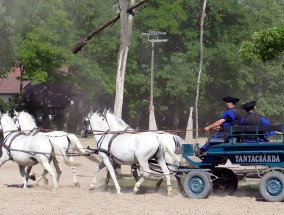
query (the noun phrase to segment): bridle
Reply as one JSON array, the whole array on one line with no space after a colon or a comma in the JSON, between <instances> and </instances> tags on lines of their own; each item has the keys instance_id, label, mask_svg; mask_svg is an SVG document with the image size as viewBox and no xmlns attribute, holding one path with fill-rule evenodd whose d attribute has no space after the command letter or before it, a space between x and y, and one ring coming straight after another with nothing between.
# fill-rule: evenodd
<instances>
[{"instance_id":1,"label":"bridle","mask_svg":"<svg viewBox=\"0 0 284 215\"><path fill-rule=\"evenodd\" d=\"M109 134L110 129L103 131L94 130L91 125L90 120L91 116L87 116L83 123L84 125L81 134L82 136L86 137L89 135L87 134L101 135L100 139L98 140L97 141L97 149L95 149L95 153L102 152L106 154L109 158L111 163L115 163L114 162L113 158L117 158L115 159L122 161L114 156L110 153L110 149L112 144L112 141L119 135L117 134L113 134L113 135L109 141L108 145L108 149L105 149L101 148L101 146L107 134ZM106 119L103 115L99 115L102 116L106 121ZM108 126L109 128L109 123ZM89 128L91 129L88 129Z\"/></svg>"},{"instance_id":2,"label":"bridle","mask_svg":"<svg viewBox=\"0 0 284 215\"><path fill-rule=\"evenodd\" d=\"M31 136L29 135L35 136L39 131L40 133L41 128L35 127L33 129L29 130L21 130L21 127L19 119L20 118L18 113L16 117L15 115L12 119L14 123L18 129L18 130L23 132L26 135ZM29 133L26 133L27 132Z\"/></svg>"},{"instance_id":3,"label":"bridle","mask_svg":"<svg viewBox=\"0 0 284 215\"><path fill-rule=\"evenodd\" d=\"M107 131L102 131L94 130L92 127L91 123L90 122L92 114L89 118L89 116L87 116L83 123L83 128L81 132L82 137L87 138L89 134L100 135L101 135L100 139L98 140L97 141L97 147L100 148L103 141L107 134L109 133L110 129L106 130ZM104 119L106 118L104 117L103 117ZM108 126L109 128L109 123ZM102 116L101 114L100 116Z\"/></svg>"},{"instance_id":4,"label":"bridle","mask_svg":"<svg viewBox=\"0 0 284 215\"><path fill-rule=\"evenodd\" d=\"M83 129L82 127L81 135L83 138L87 138L89 134L93 133L91 126L90 121L91 120L87 117L83 122ZM91 128L89 131L88 127L89 127Z\"/></svg>"},{"instance_id":5,"label":"bridle","mask_svg":"<svg viewBox=\"0 0 284 215\"><path fill-rule=\"evenodd\" d=\"M3 130L3 133L4 135L4 133L8 133L8 134L4 139L3 143L1 143L1 147L2 146L6 149L10 159L13 160L10 153L10 148L12 144L12 143L18 136L23 135L25 134L23 133L17 129L15 130L9 130L4 132ZM0 124L2 128L3 129L2 122L2 117L5 115L0 114ZM10 141L7 145L8 139L11 139L8 141ZM13 136L11 135L16 134Z\"/></svg>"}]
</instances>

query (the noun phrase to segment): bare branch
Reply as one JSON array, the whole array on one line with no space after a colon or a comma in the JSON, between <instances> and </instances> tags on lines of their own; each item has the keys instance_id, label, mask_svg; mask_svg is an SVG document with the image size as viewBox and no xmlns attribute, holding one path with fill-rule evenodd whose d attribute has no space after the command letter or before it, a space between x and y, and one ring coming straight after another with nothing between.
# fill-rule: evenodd
<instances>
[{"instance_id":1,"label":"bare branch","mask_svg":"<svg viewBox=\"0 0 284 215\"><path fill-rule=\"evenodd\" d=\"M98 28L92 32L90 32L87 36L82 39L73 47L72 52L73 54L77 54L82 48L83 47L94 37L98 34L104 29L110 25L114 24L120 17L120 14L117 14L117 15L104 24L102 25ZM127 13L132 14L134 9L138 8L140 6L144 3L148 1L149 0L141 0L141 1L135 4L127 9Z\"/></svg>"}]
</instances>

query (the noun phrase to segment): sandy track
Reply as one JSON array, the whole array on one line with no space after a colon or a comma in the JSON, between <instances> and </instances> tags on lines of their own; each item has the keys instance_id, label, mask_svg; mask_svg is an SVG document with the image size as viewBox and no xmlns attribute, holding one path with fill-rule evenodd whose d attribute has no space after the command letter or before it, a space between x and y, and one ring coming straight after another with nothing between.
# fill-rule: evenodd
<instances>
[{"instance_id":1,"label":"sandy track","mask_svg":"<svg viewBox=\"0 0 284 215\"><path fill-rule=\"evenodd\" d=\"M96 164L88 160L84 157L76 157L75 161L83 164L77 170L80 187L74 187L72 183L72 176L70 167L62 165L63 171L58 189L55 193L51 192L52 184L52 180L47 186L42 182L39 187L34 187L31 181L28 189L21 189L22 183L17 164L10 161L6 163L1 167L0 174L0 214L37 214L44 215L59 214L63 215L72 214L84 214L88 215L95 214L116 214L120 215L125 214L140 214L155 214L159 215L174 214L228 214L232 215L247 214L283 214L284 208L284 203L270 203L263 201L259 194L257 189L240 189L232 196L221 197L212 195L206 199L199 200L187 198L180 194L176 188L174 190L174 195L170 197L166 196L166 188L162 187L158 193L153 193L152 187L142 187L141 195L132 195L132 184L122 182L122 195L115 194L115 187L111 184L109 190L103 191L103 184L105 171L101 171L98 182L98 187L93 191L88 190L94 168ZM85 146L94 144L91 138L87 140L82 140ZM39 175L42 171L41 167L38 165L32 170Z\"/></svg>"}]
</instances>

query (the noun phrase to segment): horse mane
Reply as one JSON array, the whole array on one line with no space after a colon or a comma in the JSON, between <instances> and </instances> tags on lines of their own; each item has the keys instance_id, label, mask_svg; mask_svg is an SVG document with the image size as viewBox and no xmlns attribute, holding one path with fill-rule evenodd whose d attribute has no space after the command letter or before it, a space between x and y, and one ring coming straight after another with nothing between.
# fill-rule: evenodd
<instances>
[{"instance_id":1,"label":"horse mane","mask_svg":"<svg viewBox=\"0 0 284 215\"><path fill-rule=\"evenodd\" d=\"M27 112L23 111L19 113L19 120L21 119L23 123L24 121L26 126L26 124L29 125L34 125L35 128L37 128L37 126L36 121L32 115Z\"/></svg>"},{"instance_id":2,"label":"horse mane","mask_svg":"<svg viewBox=\"0 0 284 215\"><path fill-rule=\"evenodd\" d=\"M128 125L128 124L119 117L111 112L111 111L108 110L108 112L107 110L105 115L106 117L108 113L109 114L113 116L117 121L120 126L121 124L121 126L126 128L131 126Z\"/></svg>"}]
</instances>

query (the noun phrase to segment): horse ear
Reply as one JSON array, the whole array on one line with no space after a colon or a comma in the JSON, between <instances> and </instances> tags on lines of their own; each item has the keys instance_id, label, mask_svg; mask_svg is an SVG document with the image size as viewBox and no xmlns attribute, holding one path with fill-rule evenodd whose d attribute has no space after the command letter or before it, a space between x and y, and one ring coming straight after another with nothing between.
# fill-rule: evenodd
<instances>
[{"instance_id":1,"label":"horse ear","mask_svg":"<svg viewBox=\"0 0 284 215\"><path fill-rule=\"evenodd\" d=\"M102 114L104 116L106 116L107 110L105 108Z\"/></svg>"},{"instance_id":2,"label":"horse ear","mask_svg":"<svg viewBox=\"0 0 284 215\"><path fill-rule=\"evenodd\" d=\"M18 117L19 113L14 109L13 108L14 112L14 115L17 115Z\"/></svg>"}]
</instances>

